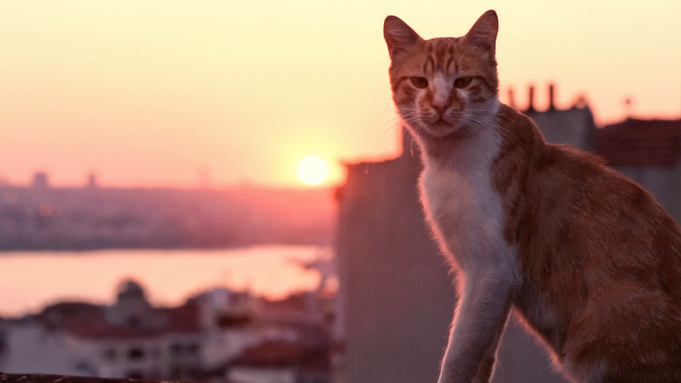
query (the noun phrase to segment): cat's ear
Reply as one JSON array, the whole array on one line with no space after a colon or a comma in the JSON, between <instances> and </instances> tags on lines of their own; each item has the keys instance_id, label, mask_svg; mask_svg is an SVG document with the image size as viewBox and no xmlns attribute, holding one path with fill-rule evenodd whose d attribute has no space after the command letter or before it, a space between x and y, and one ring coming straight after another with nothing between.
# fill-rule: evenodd
<instances>
[{"instance_id":1,"label":"cat's ear","mask_svg":"<svg viewBox=\"0 0 681 383\"><path fill-rule=\"evenodd\" d=\"M498 18L496 12L493 10L488 10L479 18L464 38L470 44L479 46L494 53L496 40L498 29Z\"/></svg>"},{"instance_id":2,"label":"cat's ear","mask_svg":"<svg viewBox=\"0 0 681 383\"><path fill-rule=\"evenodd\" d=\"M421 40L421 37L411 28L404 22L396 16L389 16L385 19L384 26L384 37L388 47L391 60L395 60L395 58Z\"/></svg>"}]
</instances>

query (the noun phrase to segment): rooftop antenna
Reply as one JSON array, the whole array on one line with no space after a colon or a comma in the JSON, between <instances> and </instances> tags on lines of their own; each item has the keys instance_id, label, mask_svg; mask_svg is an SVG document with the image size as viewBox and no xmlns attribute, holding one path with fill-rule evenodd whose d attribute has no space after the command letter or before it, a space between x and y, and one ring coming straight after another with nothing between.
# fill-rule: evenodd
<instances>
[{"instance_id":1,"label":"rooftop antenna","mask_svg":"<svg viewBox=\"0 0 681 383\"><path fill-rule=\"evenodd\" d=\"M97 188L99 185L96 174L93 172L91 172L88 176L87 184L87 188Z\"/></svg>"},{"instance_id":2,"label":"rooftop antenna","mask_svg":"<svg viewBox=\"0 0 681 383\"><path fill-rule=\"evenodd\" d=\"M627 119L631 118L632 116L633 103L634 103L633 99L630 97L626 97L624 100L625 114Z\"/></svg>"},{"instance_id":3,"label":"rooftop antenna","mask_svg":"<svg viewBox=\"0 0 681 383\"><path fill-rule=\"evenodd\" d=\"M534 86L530 86L529 89L529 104L527 110L527 112L533 112L535 111L534 106Z\"/></svg>"},{"instance_id":4,"label":"rooftop antenna","mask_svg":"<svg viewBox=\"0 0 681 383\"><path fill-rule=\"evenodd\" d=\"M514 97L514 92L513 88L509 88L508 91L508 98L509 106L515 109L516 109L516 107Z\"/></svg>"}]
</instances>

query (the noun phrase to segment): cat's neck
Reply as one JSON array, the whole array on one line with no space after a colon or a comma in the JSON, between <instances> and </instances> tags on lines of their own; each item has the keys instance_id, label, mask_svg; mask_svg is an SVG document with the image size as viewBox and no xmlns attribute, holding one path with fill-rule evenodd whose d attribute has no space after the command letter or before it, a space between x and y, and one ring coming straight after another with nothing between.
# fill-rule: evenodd
<instances>
[{"instance_id":1,"label":"cat's neck","mask_svg":"<svg viewBox=\"0 0 681 383\"><path fill-rule=\"evenodd\" d=\"M501 105L498 103L476 117L474 123L465 123L458 131L443 137L439 137L428 135L420 135L416 137L422 151L425 166L450 167L468 163L477 160L488 160L493 158L501 144L502 137L499 131L499 116Z\"/></svg>"},{"instance_id":2,"label":"cat's neck","mask_svg":"<svg viewBox=\"0 0 681 383\"><path fill-rule=\"evenodd\" d=\"M450 137L426 143L422 143L424 170L428 172L458 173L466 178L475 177L483 173L489 174L494 159L498 154L502 146L502 138L493 128L471 136L463 137Z\"/></svg>"}]
</instances>

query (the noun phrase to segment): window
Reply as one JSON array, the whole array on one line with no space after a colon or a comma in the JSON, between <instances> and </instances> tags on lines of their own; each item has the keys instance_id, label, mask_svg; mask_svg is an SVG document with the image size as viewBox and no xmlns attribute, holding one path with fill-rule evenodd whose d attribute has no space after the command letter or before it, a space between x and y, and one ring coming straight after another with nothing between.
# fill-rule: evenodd
<instances>
[{"instance_id":1,"label":"window","mask_svg":"<svg viewBox=\"0 0 681 383\"><path fill-rule=\"evenodd\" d=\"M169 346L169 348L170 354L173 356L180 356L182 353L182 345L178 343L174 343Z\"/></svg>"},{"instance_id":2,"label":"window","mask_svg":"<svg viewBox=\"0 0 681 383\"><path fill-rule=\"evenodd\" d=\"M175 357L186 356L197 356L200 352L200 345L196 343L183 344L179 343L172 343L169 347L170 354Z\"/></svg>"},{"instance_id":3,"label":"window","mask_svg":"<svg viewBox=\"0 0 681 383\"><path fill-rule=\"evenodd\" d=\"M199 345L195 343L193 343L186 345L186 348L185 348L187 356L188 355L190 355L194 356L198 355L200 350L200 346Z\"/></svg>"},{"instance_id":4,"label":"window","mask_svg":"<svg viewBox=\"0 0 681 383\"><path fill-rule=\"evenodd\" d=\"M103 356L105 360L108 360L112 361L115 360L117 357L117 353L116 349L112 348L108 348L104 351Z\"/></svg>"},{"instance_id":5,"label":"window","mask_svg":"<svg viewBox=\"0 0 681 383\"><path fill-rule=\"evenodd\" d=\"M144 359L145 355L145 351L140 347L134 347L136 348L131 348L128 352L128 359L133 360L140 360Z\"/></svg>"}]
</instances>

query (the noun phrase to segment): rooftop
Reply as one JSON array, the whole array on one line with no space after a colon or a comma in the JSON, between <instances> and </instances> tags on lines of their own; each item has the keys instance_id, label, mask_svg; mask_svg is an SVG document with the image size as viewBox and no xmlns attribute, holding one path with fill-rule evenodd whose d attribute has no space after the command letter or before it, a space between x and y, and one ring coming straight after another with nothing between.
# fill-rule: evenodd
<instances>
[{"instance_id":1,"label":"rooftop","mask_svg":"<svg viewBox=\"0 0 681 383\"><path fill-rule=\"evenodd\" d=\"M182 306L170 308L153 308L153 314L160 316L164 319L159 326L143 326L144 318L140 318L136 321L129 321L119 324L111 323L107 315L108 307L76 302L64 302L45 308L43 312L36 316L37 320L45 323L47 327L55 330L59 329L78 337L94 339L125 339L153 337L169 333L194 333L200 331L198 307L196 303L188 302Z\"/></svg>"},{"instance_id":2,"label":"rooftop","mask_svg":"<svg viewBox=\"0 0 681 383\"><path fill-rule=\"evenodd\" d=\"M681 120L646 120L629 118L622 122L606 126L600 131L597 141L597 153L603 157L610 166L652 166L667 167L675 165L681 156Z\"/></svg>"}]
</instances>

